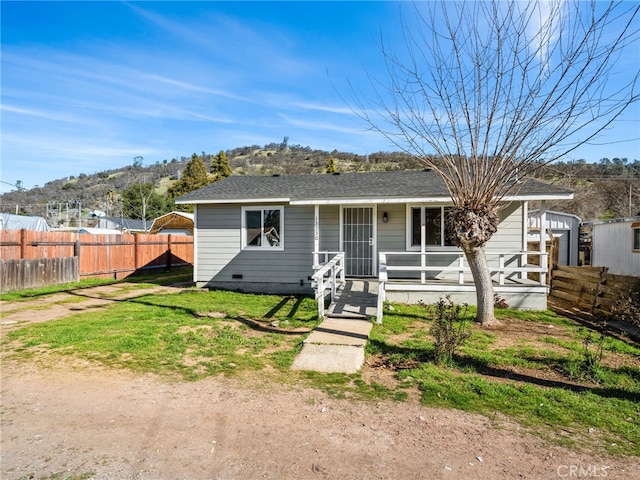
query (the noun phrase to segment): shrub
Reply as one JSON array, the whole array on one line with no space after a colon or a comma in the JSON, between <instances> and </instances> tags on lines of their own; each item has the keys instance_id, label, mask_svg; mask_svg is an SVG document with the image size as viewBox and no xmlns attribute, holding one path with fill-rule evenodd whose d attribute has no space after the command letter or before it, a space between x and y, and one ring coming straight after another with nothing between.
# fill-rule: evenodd
<instances>
[{"instance_id":1,"label":"shrub","mask_svg":"<svg viewBox=\"0 0 640 480\"><path fill-rule=\"evenodd\" d=\"M454 303L448 295L445 299L440 299L434 306L432 315L433 317L433 324L430 331L434 338L434 360L436 364L451 364L454 355L457 349L463 345L471 334L469 330L470 322L468 318L468 305L459 305Z\"/></svg>"},{"instance_id":2,"label":"shrub","mask_svg":"<svg viewBox=\"0 0 640 480\"><path fill-rule=\"evenodd\" d=\"M580 329L579 332L582 342L581 358L577 361L572 362L568 364L567 373L572 377L584 381L592 381L599 384L601 380L601 364L604 354L604 343L606 336L606 322L603 322L598 328L598 332L593 331L585 328Z\"/></svg>"}]
</instances>

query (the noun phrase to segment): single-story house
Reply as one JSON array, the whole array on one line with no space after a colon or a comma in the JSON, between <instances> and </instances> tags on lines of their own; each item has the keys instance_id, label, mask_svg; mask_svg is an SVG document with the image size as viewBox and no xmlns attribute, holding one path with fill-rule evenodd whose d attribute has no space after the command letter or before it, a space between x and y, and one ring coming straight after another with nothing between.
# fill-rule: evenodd
<instances>
[{"instance_id":1,"label":"single-story house","mask_svg":"<svg viewBox=\"0 0 640 480\"><path fill-rule=\"evenodd\" d=\"M546 215L545 229L558 239L559 248L558 265L569 266L579 266L579 250L581 218L575 215L567 213L547 210ZM538 242L540 237L540 228L541 210L537 209L528 211L528 232L529 240Z\"/></svg>"},{"instance_id":2,"label":"single-story house","mask_svg":"<svg viewBox=\"0 0 640 480\"><path fill-rule=\"evenodd\" d=\"M104 229L117 230L128 233L146 233L153 222L150 220L142 220L114 217L100 217L96 226L96 228Z\"/></svg>"},{"instance_id":3,"label":"single-story house","mask_svg":"<svg viewBox=\"0 0 640 480\"><path fill-rule=\"evenodd\" d=\"M161 234L184 235L193 236L194 222L194 214L190 213L176 211L172 211L155 219L149 230L149 234Z\"/></svg>"},{"instance_id":4,"label":"single-story house","mask_svg":"<svg viewBox=\"0 0 640 480\"><path fill-rule=\"evenodd\" d=\"M194 279L197 285L251 292L284 293L310 293L319 286L316 272L324 272L326 266L341 263L344 276L363 278L380 281L386 300L411 303L421 300L431 302L449 293L455 301L475 303L475 289L466 260L460 249L451 245L444 219L451 202L448 192L439 176L432 170L354 173L257 176L231 176L177 198L176 204L193 204L195 211L194 242L195 246ZM527 266L528 201L572 199L572 192L528 178L522 181L504 201L498 230L487 245L487 255L494 276L496 292L513 307L530 308L546 308L546 276L543 272L536 282L527 279L527 271L546 272L546 253L541 252L541 268Z\"/></svg>"},{"instance_id":5,"label":"single-story house","mask_svg":"<svg viewBox=\"0 0 640 480\"><path fill-rule=\"evenodd\" d=\"M608 267L608 272L613 274L640 277L640 216L597 221L584 222L583 226L591 228L591 266Z\"/></svg>"}]
</instances>

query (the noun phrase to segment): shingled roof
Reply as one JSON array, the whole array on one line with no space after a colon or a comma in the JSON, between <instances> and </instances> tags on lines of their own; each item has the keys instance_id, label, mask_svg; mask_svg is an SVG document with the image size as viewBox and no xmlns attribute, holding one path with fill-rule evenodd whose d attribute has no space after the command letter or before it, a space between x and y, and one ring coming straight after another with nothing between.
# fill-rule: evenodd
<instances>
[{"instance_id":1,"label":"shingled roof","mask_svg":"<svg viewBox=\"0 0 640 480\"><path fill-rule=\"evenodd\" d=\"M260 201L288 202L292 204L331 203L343 203L348 201L375 202L444 201L450 198L444 183L436 173L430 170L396 171L353 173L257 176L231 176L180 197L175 202L179 204L233 203ZM530 179L522 182L510 197L514 199L570 199L572 195L570 191Z\"/></svg>"}]
</instances>

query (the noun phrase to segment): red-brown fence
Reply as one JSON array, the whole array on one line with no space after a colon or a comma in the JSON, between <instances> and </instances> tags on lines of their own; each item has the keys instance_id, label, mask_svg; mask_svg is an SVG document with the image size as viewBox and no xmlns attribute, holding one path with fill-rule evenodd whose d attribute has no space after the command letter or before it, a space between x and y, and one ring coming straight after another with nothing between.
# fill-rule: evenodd
<instances>
[{"instance_id":1,"label":"red-brown fence","mask_svg":"<svg viewBox=\"0 0 640 480\"><path fill-rule=\"evenodd\" d=\"M4 271L3 282L0 288L4 291L30 287L18 285L12 278L25 276L14 273L24 269L32 268L27 260L77 257L77 278L122 278L145 270L158 269L170 269L177 266L193 265L193 237L180 235L112 234L81 234L65 232L41 232L25 230L0 230L0 265ZM10 276L6 275L9 271L14 272ZM10 266L9 262L19 262Z\"/></svg>"}]
</instances>

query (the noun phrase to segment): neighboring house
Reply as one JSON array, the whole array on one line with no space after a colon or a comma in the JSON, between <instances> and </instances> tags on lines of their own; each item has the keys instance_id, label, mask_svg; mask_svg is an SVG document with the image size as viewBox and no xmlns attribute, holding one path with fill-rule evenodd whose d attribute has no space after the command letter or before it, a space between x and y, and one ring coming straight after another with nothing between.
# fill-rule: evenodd
<instances>
[{"instance_id":1,"label":"neighboring house","mask_svg":"<svg viewBox=\"0 0 640 480\"><path fill-rule=\"evenodd\" d=\"M44 218L37 216L25 216L6 213L2 213L0 216L0 230L4 229L7 230L19 230L50 231L49 226Z\"/></svg>"},{"instance_id":2,"label":"neighboring house","mask_svg":"<svg viewBox=\"0 0 640 480\"><path fill-rule=\"evenodd\" d=\"M109 217L100 217L96 226L96 228L101 229L117 230L128 233L146 233L153 222L150 220L137 220L125 218Z\"/></svg>"},{"instance_id":3,"label":"neighboring house","mask_svg":"<svg viewBox=\"0 0 640 480\"><path fill-rule=\"evenodd\" d=\"M161 216L155 219L148 233L154 234L193 235L194 225L194 214L176 211L174 211Z\"/></svg>"},{"instance_id":4,"label":"neighboring house","mask_svg":"<svg viewBox=\"0 0 640 480\"><path fill-rule=\"evenodd\" d=\"M195 208L195 255L194 280L199 285L251 292L310 293L314 287L310 278L330 259L341 257L346 277L389 278L383 285L388 291L385 298L401 302L432 301L450 293L455 300L475 303L475 289L462 251L450 244L444 218L451 201L443 182L435 172L426 170L330 174L256 176L231 176L178 198L176 204L193 204ZM572 199L572 192L533 180L527 180L520 183L503 205L499 229L487 245L488 257L496 283L496 291L514 307L546 308L545 274L541 275L542 282L527 280L526 252L527 248L527 201ZM538 271L546 271L546 254L542 255L544 262Z\"/></svg>"},{"instance_id":5,"label":"neighboring house","mask_svg":"<svg viewBox=\"0 0 640 480\"><path fill-rule=\"evenodd\" d=\"M579 249L581 218L571 214L547 210L545 213L546 220L545 225L546 233L551 232L553 236L559 240L559 249L558 264L565 266L579 266ZM528 212L528 232L530 241L539 241L541 210L532 210Z\"/></svg>"},{"instance_id":6,"label":"neighboring house","mask_svg":"<svg viewBox=\"0 0 640 480\"><path fill-rule=\"evenodd\" d=\"M608 220L584 222L584 227L591 227L591 266L608 267L608 272L614 274L640 277L640 216Z\"/></svg>"}]
</instances>

